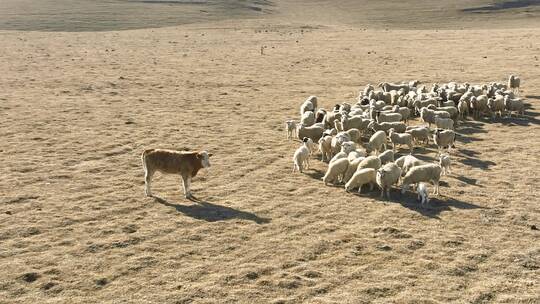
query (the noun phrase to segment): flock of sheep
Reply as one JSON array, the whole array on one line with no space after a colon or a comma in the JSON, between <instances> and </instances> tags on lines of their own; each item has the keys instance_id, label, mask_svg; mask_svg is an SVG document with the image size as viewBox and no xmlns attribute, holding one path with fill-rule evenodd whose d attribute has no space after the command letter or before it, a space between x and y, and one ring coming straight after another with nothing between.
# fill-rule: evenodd
<instances>
[{"instance_id":1,"label":"flock of sheep","mask_svg":"<svg viewBox=\"0 0 540 304\"><path fill-rule=\"evenodd\" d=\"M328 168L323 178L325 185L343 183L347 192L357 189L360 194L362 186L369 184L371 191L376 183L381 188L381 197L390 196L390 188L401 180L401 193L405 193L411 185L415 187L422 205L429 202L427 183L434 184L434 194L439 194L439 181L442 175L450 173L451 158L450 153L456 139L455 127L469 115L478 118L489 115L493 120L496 116L511 115L513 111L518 115L524 115L524 104L522 99L518 97L520 82L518 77L511 75L507 84L495 82L482 85L461 84L454 82L443 84L435 84L429 89L418 81L399 84L383 82L378 85L381 90L376 90L372 85L368 85L360 92L355 104L344 103L335 105L331 111L318 107L317 96L310 96L300 107L300 123L290 119L285 122L288 140L297 137L302 141L302 145L295 151L293 158L294 166L292 170L302 172L309 167L309 156L319 151L323 162L328 162ZM414 147L418 145L429 145L431 138L438 149L438 162L434 163L423 161L413 156ZM424 124L415 126L408 126L409 120L417 115ZM406 147L406 154L396 159L397 146ZM392 143L392 149L387 149L387 143Z\"/></svg>"}]
</instances>

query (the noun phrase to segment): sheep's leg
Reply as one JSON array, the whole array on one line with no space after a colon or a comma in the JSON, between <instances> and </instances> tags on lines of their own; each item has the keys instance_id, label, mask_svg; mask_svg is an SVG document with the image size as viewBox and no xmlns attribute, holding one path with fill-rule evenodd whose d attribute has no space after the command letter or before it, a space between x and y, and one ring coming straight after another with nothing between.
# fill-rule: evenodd
<instances>
[{"instance_id":1,"label":"sheep's leg","mask_svg":"<svg viewBox=\"0 0 540 304\"><path fill-rule=\"evenodd\" d=\"M384 198L384 189L385 191L384 187L381 187L381 193L380 197L381 199Z\"/></svg>"},{"instance_id":2,"label":"sheep's leg","mask_svg":"<svg viewBox=\"0 0 540 304\"><path fill-rule=\"evenodd\" d=\"M390 191L391 187L387 187L386 192L387 198L390 199Z\"/></svg>"},{"instance_id":3,"label":"sheep's leg","mask_svg":"<svg viewBox=\"0 0 540 304\"><path fill-rule=\"evenodd\" d=\"M432 184L436 187L434 187L434 190L433 194L435 195L439 195L439 181L437 180L432 180Z\"/></svg>"},{"instance_id":4,"label":"sheep's leg","mask_svg":"<svg viewBox=\"0 0 540 304\"><path fill-rule=\"evenodd\" d=\"M374 184L373 183L369 183L370 187L370 190L368 191L372 191L374 187Z\"/></svg>"},{"instance_id":5,"label":"sheep's leg","mask_svg":"<svg viewBox=\"0 0 540 304\"><path fill-rule=\"evenodd\" d=\"M362 185L363 184L359 185L358 192L358 194L361 194Z\"/></svg>"},{"instance_id":6,"label":"sheep's leg","mask_svg":"<svg viewBox=\"0 0 540 304\"><path fill-rule=\"evenodd\" d=\"M146 167L145 170L145 194L150 197L152 196L151 187L151 183L154 172L149 170Z\"/></svg>"}]
</instances>

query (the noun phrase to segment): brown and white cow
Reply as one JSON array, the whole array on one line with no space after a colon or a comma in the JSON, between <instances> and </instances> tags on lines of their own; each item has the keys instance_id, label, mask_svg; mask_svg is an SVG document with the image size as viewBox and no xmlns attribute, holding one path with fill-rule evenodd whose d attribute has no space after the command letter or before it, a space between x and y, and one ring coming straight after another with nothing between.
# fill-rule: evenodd
<instances>
[{"instance_id":1,"label":"brown and white cow","mask_svg":"<svg viewBox=\"0 0 540 304\"><path fill-rule=\"evenodd\" d=\"M198 171L202 168L210 168L209 158L212 154L208 153L207 151L195 152L180 151L161 149L148 149L143 152L141 157L145 174L145 192L147 196L152 196L151 187L152 176L157 171L167 174L178 174L182 176L184 192L186 198L193 198L190 189L191 179L197 175Z\"/></svg>"}]
</instances>

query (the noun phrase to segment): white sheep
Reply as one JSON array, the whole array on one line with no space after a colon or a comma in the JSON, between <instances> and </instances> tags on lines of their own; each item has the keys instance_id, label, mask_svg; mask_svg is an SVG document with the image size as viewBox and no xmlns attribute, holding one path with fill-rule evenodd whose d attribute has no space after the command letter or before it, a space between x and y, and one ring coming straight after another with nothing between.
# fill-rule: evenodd
<instances>
[{"instance_id":1,"label":"white sheep","mask_svg":"<svg viewBox=\"0 0 540 304\"><path fill-rule=\"evenodd\" d=\"M362 169L355 172L354 174L346 184L344 189L348 192L354 189L354 188L358 188L358 193L361 193L362 186L369 183L370 185L370 191L373 190L373 185L377 182L376 178L377 174L377 170L370 168L365 168L367 169Z\"/></svg>"},{"instance_id":2,"label":"white sheep","mask_svg":"<svg viewBox=\"0 0 540 304\"><path fill-rule=\"evenodd\" d=\"M512 111L516 111L516 116L520 114L525 116L525 106L522 100L520 99L512 99L508 96L505 96L504 101L505 107L508 112L508 115L511 116Z\"/></svg>"},{"instance_id":3,"label":"white sheep","mask_svg":"<svg viewBox=\"0 0 540 304\"><path fill-rule=\"evenodd\" d=\"M436 116L434 119L435 125L436 123L437 128L442 129L453 130L454 126L454 122L452 119L448 118L441 118Z\"/></svg>"},{"instance_id":4,"label":"white sheep","mask_svg":"<svg viewBox=\"0 0 540 304\"><path fill-rule=\"evenodd\" d=\"M406 131L407 127L404 123L400 122L387 122L379 123L375 121L373 121L369 123L368 128L373 130L374 131L383 131L388 132L388 130L392 128L397 132L402 133Z\"/></svg>"},{"instance_id":5,"label":"white sheep","mask_svg":"<svg viewBox=\"0 0 540 304\"><path fill-rule=\"evenodd\" d=\"M409 90L409 85L407 84L397 84L386 82L382 82L378 84L378 87L383 88L381 89L385 92L389 92L393 90L397 91L401 89L405 90L405 92L406 94Z\"/></svg>"},{"instance_id":6,"label":"white sheep","mask_svg":"<svg viewBox=\"0 0 540 304\"><path fill-rule=\"evenodd\" d=\"M400 145L406 145L408 146L410 150L409 154L412 154L413 148L413 144L412 135L407 133L402 133L402 134L395 132L395 130L390 128L389 133L389 137L393 147L392 151L395 153L396 146L399 144Z\"/></svg>"},{"instance_id":7,"label":"white sheep","mask_svg":"<svg viewBox=\"0 0 540 304\"><path fill-rule=\"evenodd\" d=\"M332 154L333 155L341 151L341 144L348 141L351 141L350 135L348 133L344 132L340 132L334 136L333 137L331 142Z\"/></svg>"},{"instance_id":8,"label":"white sheep","mask_svg":"<svg viewBox=\"0 0 540 304\"><path fill-rule=\"evenodd\" d=\"M293 168L292 172L294 173L296 169L301 173L303 173L304 168L309 170L309 160L310 150L308 144L308 138L304 136L303 141L303 145L298 148L295 152L293 158Z\"/></svg>"},{"instance_id":9,"label":"white sheep","mask_svg":"<svg viewBox=\"0 0 540 304\"><path fill-rule=\"evenodd\" d=\"M442 175L452 174L451 173L450 169L451 163L451 159L449 154L444 153L439 156L439 165L441 166L442 170Z\"/></svg>"},{"instance_id":10,"label":"white sheep","mask_svg":"<svg viewBox=\"0 0 540 304\"><path fill-rule=\"evenodd\" d=\"M418 143L418 142L422 142L427 145L428 143L429 145L429 139L431 135L431 133L428 127L420 126L419 126L406 130L406 133L412 134L411 135L414 141Z\"/></svg>"},{"instance_id":11,"label":"white sheep","mask_svg":"<svg viewBox=\"0 0 540 304\"><path fill-rule=\"evenodd\" d=\"M321 161L328 161L331 159L332 155L331 143L332 141L332 136L328 135L325 135L319 139L319 149L321 153L322 156Z\"/></svg>"},{"instance_id":12,"label":"white sheep","mask_svg":"<svg viewBox=\"0 0 540 304\"><path fill-rule=\"evenodd\" d=\"M299 139L303 139L305 137L311 138L314 142L318 142L318 141L322 136L324 129L322 126L316 124L312 126L306 126L301 123L297 125L297 135Z\"/></svg>"},{"instance_id":13,"label":"white sheep","mask_svg":"<svg viewBox=\"0 0 540 304\"><path fill-rule=\"evenodd\" d=\"M287 139L291 139L294 137L296 137L296 122L293 120L287 120L285 123L286 130L287 134Z\"/></svg>"},{"instance_id":14,"label":"white sheep","mask_svg":"<svg viewBox=\"0 0 540 304\"><path fill-rule=\"evenodd\" d=\"M473 96L470 100L469 106L474 118L479 118L481 114L486 113L488 108L487 107L488 97L485 95L481 95L477 97Z\"/></svg>"},{"instance_id":15,"label":"white sheep","mask_svg":"<svg viewBox=\"0 0 540 304\"><path fill-rule=\"evenodd\" d=\"M306 144L308 147L310 151L310 155L314 154L316 151L317 147L311 138L307 138L307 140Z\"/></svg>"},{"instance_id":16,"label":"white sheep","mask_svg":"<svg viewBox=\"0 0 540 304\"><path fill-rule=\"evenodd\" d=\"M403 164L399 167L402 169L402 176L404 176L412 167L428 164L424 161L420 160L417 158L411 155L409 155L403 160Z\"/></svg>"},{"instance_id":17,"label":"white sheep","mask_svg":"<svg viewBox=\"0 0 540 304\"><path fill-rule=\"evenodd\" d=\"M441 150L445 148L446 147L448 147L448 151L450 152L450 148L454 146L456 135L454 131L450 130L444 130L436 129L433 136L434 143L437 145L439 153L438 152L439 156L441 154Z\"/></svg>"},{"instance_id":18,"label":"white sheep","mask_svg":"<svg viewBox=\"0 0 540 304\"><path fill-rule=\"evenodd\" d=\"M307 100L300 106L300 115L303 116L305 112L309 111L313 112L315 109L314 105L311 101Z\"/></svg>"},{"instance_id":19,"label":"white sheep","mask_svg":"<svg viewBox=\"0 0 540 304\"><path fill-rule=\"evenodd\" d=\"M381 161L382 166L383 165L389 162L394 162L394 151L391 150L387 150L382 153L378 155L378 157Z\"/></svg>"},{"instance_id":20,"label":"white sheep","mask_svg":"<svg viewBox=\"0 0 540 304\"><path fill-rule=\"evenodd\" d=\"M465 120L466 115L468 115L469 111L469 106L467 101L459 101L458 105L459 119L464 120Z\"/></svg>"},{"instance_id":21,"label":"white sheep","mask_svg":"<svg viewBox=\"0 0 540 304\"><path fill-rule=\"evenodd\" d=\"M313 96L310 96L305 100L312 103L314 109L313 110L315 111L317 109L318 101L317 97L312 95Z\"/></svg>"},{"instance_id":22,"label":"white sheep","mask_svg":"<svg viewBox=\"0 0 540 304\"><path fill-rule=\"evenodd\" d=\"M365 151L356 149L358 150L351 151L348 155L347 158L350 160L348 161L352 161L354 160L362 157L366 157L367 155Z\"/></svg>"},{"instance_id":23,"label":"white sheep","mask_svg":"<svg viewBox=\"0 0 540 304\"><path fill-rule=\"evenodd\" d=\"M367 150L370 151L374 151L377 155L381 149L386 150L387 139L386 134L384 131L377 131L371 136L369 141L367 145Z\"/></svg>"},{"instance_id":24,"label":"white sheep","mask_svg":"<svg viewBox=\"0 0 540 304\"><path fill-rule=\"evenodd\" d=\"M377 120L378 123L389 122L400 122L402 119L403 118L401 114L399 113L387 113L380 111L378 111L376 116Z\"/></svg>"},{"instance_id":25,"label":"white sheep","mask_svg":"<svg viewBox=\"0 0 540 304\"><path fill-rule=\"evenodd\" d=\"M497 111L499 114L499 118L503 116L505 111L504 96L502 95L497 94L494 98L489 98L487 104L488 109L489 109L492 114L492 119L496 118Z\"/></svg>"},{"instance_id":26,"label":"white sheep","mask_svg":"<svg viewBox=\"0 0 540 304\"><path fill-rule=\"evenodd\" d=\"M330 161L329 163L332 163L337 160L343 158L347 158L350 152L355 151L356 147L356 144L353 142L349 141L347 142L343 142L341 145L341 151L335 155L334 156Z\"/></svg>"},{"instance_id":27,"label":"white sheep","mask_svg":"<svg viewBox=\"0 0 540 304\"><path fill-rule=\"evenodd\" d=\"M301 118L301 119L300 123L306 126L312 126L315 122L315 115L313 111L305 111Z\"/></svg>"},{"instance_id":28,"label":"white sheep","mask_svg":"<svg viewBox=\"0 0 540 304\"><path fill-rule=\"evenodd\" d=\"M401 170L396 164L392 163L388 163L381 168L377 171L376 179L377 183L381 189L381 198L383 198L385 191L388 198L390 198L390 189L392 185L396 184L399 180L401 174Z\"/></svg>"},{"instance_id":29,"label":"white sheep","mask_svg":"<svg viewBox=\"0 0 540 304\"><path fill-rule=\"evenodd\" d=\"M345 115L342 115L341 120L341 124L344 132L345 131L346 131L353 128L360 130L365 130L370 122L368 120L364 119L360 116L355 116L349 117Z\"/></svg>"},{"instance_id":30,"label":"white sheep","mask_svg":"<svg viewBox=\"0 0 540 304\"><path fill-rule=\"evenodd\" d=\"M510 75L508 81L508 88L517 93L519 93L520 83L520 78L514 75Z\"/></svg>"},{"instance_id":31,"label":"white sheep","mask_svg":"<svg viewBox=\"0 0 540 304\"><path fill-rule=\"evenodd\" d=\"M400 107L399 105L395 105L392 109L393 112L398 113L402 116L402 120L406 123L407 123L411 113L411 110L407 107Z\"/></svg>"},{"instance_id":32,"label":"white sheep","mask_svg":"<svg viewBox=\"0 0 540 304\"><path fill-rule=\"evenodd\" d=\"M357 170L365 168L369 168L378 169L382 166L380 159L376 156L371 156L364 158L358 165Z\"/></svg>"},{"instance_id":33,"label":"white sheep","mask_svg":"<svg viewBox=\"0 0 540 304\"><path fill-rule=\"evenodd\" d=\"M366 158L364 157L361 157L353 159L348 158L349 162L349 165L343 177L343 182L347 183L353 175L357 170L358 169L358 165Z\"/></svg>"},{"instance_id":34,"label":"white sheep","mask_svg":"<svg viewBox=\"0 0 540 304\"><path fill-rule=\"evenodd\" d=\"M411 184L416 184L420 182L431 182L435 187L434 194L439 195L439 182L441 175L442 168L437 164L427 164L425 165L416 166L410 169L404 177L402 183L402 195L406 192Z\"/></svg>"},{"instance_id":35,"label":"white sheep","mask_svg":"<svg viewBox=\"0 0 540 304\"><path fill-rule=\"evenodd\" d=\"M428 191L427 184L426 184L422 182L418 184L417 191L418 195L418 199L421 200L421 205L423 205L427 203L429 203L429 196Z\"/></svg>"},{"instance_id":36,"label":"white sheep","mask_svg":"<svg viewBox=\"0 0 540 304\"><path fill-rule=\"evenodd\" d=\"M339 181L342 181L349 164L349 162L347 158L342 158L330 163L326 173L322 179L325 185L328 185L328 183L332 183L334 184Z\"/></svg>"}]
</instances>

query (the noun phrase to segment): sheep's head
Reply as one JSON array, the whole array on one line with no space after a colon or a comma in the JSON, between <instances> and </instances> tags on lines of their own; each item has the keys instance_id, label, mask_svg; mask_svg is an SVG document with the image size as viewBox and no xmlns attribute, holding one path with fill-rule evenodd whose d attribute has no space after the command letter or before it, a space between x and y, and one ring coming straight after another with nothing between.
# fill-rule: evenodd
<instances>
[{"instance_id":1,"label":"sheep's head","mask_svg":"<svg viewBox=\"0 0 540 304\"><path fill-rule=\"evenodd\" d=\"M403 184L402 186L401 193L404 194L405 194L405 193L408 189L409 188L409 184Z\"/></svg>"}]
</instances>

